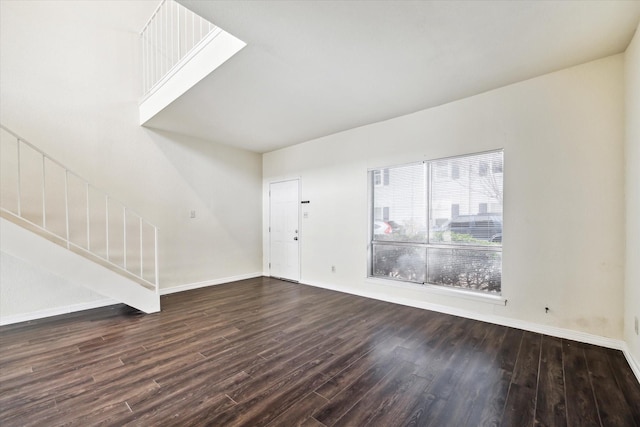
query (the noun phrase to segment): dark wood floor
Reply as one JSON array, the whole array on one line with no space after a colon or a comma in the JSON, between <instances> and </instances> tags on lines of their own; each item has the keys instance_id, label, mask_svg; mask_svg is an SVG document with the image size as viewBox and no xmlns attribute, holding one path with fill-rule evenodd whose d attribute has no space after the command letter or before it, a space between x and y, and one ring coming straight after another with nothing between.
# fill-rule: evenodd
<instances>
[{"instance_id":1,"label":"dark wood floor","mask_svg":"<svg viewBox=\"0 0 640 427\"><path fill-rule=\"evenodd\" d=\"M640 426L640 388L621 352L528 332L265 278L260 278L162 297L163 312L145 316L121 305L0 328L0 424L4 426L107 425L316 426L487 426Z\"/></svg>"}]
</instances>

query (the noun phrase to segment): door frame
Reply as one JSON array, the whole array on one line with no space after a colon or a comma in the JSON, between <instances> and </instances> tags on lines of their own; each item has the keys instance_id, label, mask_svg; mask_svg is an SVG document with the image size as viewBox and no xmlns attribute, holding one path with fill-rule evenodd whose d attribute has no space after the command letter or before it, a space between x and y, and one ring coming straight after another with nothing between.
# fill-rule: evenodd
<instances>
[{"instance_id":1,"label":"door frame","mask_svg":"<svg viewBox=\"0 0 640 427\"><path fill-rule=\"evenodd\" d=\"M301 247L303 239L302 238L301 206L302 184L302 177L293 177L291 178L286 178L269 181L268 186L268 198L269 202L268 206L268 257L269 277L275 277L271 275L272 252L271 251L272 247L271 243L272 236L271 232L272 216L272 212L271 205L272 201L271 196L271 185L282 183L293 181L297 181L298 186L297 199L297 214L298 246L297 250L298 264L298 272L296 280L292 279L280 278L277 279L299 283L302 275L302 264Z\"/></svg>"}]
</instances>

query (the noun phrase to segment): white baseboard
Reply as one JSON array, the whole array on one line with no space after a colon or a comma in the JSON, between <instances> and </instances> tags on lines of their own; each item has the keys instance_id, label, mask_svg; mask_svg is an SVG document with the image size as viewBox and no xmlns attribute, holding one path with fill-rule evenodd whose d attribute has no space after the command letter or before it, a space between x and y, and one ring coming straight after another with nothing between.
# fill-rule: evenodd
<instances>
[{"instance_id":1,"label":"white baseboard","mask_svg":"<svg viewBox=\"0 0 640 427\"><path fill-rule=\"evenodd\" d=\"M23 313L15 315L4 316L0 316L0 326L8 325L18 323L35 320L65 314L113 305L119 302L112 299L103 299L95 301L51 308L28 313Z\"/></svg>"},{"instance_id":2,"label":"white baseboard","mask_svg":"<svg viewBox=\"0 0 640 427\"><path fill-rule=\"evenodd\" d=\"M350 290L326 284L316 283L305 283L301 284L317 287L364 297L407 306L424 309L504 326L576 341L622 351L637 379L640 383L640 365L630 352L625 341L574 330L546 325L542 325L537 323L494 315L489 315L437 304L397 297L383 297L377 294L367 292Z\"/></svg>"},{"instance_id":3,"label":"white baseboard","mask_svg":"<svg viewBox=\"0 0 640 427\"><path fill-rule=\"evenodd\" d=\"M622 350L627 360L638 381L640 382L640 361L635 358L631 352L627 344L625 343L624 342L624 347Z\"/></svg>"},{"instance_id":4,"label":"white baseboard","mask_svg":"<svg viewBox=\"0 0 640 427\"><path fill-rule=\"evenodd\" d=\"M205 287L218 285L236 281L250 279L264 276L262 272L256 272L248 274L240 275L210 280L187 284L175 286L167 288L160 288L160 295L164 295L196 289Z\"/></svg>"}]
</instances>

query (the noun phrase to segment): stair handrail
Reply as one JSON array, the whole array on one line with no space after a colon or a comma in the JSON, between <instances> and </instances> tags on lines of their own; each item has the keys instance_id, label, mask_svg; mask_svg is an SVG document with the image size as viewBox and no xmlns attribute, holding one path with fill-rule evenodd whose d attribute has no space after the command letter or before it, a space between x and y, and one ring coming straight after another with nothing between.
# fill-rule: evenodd
<instances>
[{"instance_id":1,"label":"stair handrail","mask_svg":"<svg viewBox=\"0 0 640 427\"><path fill-rule=\"evenodd\" d=\"M142 64L142 93L143 99L147 97L163 84L168 76L185 61L189 59L191 53L200 47L208 38L216 36L222 29L173 0L161 0L153 13L143 28L140 32Z\"/></svg>"},{"instance_id":2,"label":"stair handrail","mask_svg":"<svg viewBox=\"0 0 640 427\"><path fill-rule=\"evenodd\" d=\"M16 171L15 204L14 209L4 205L10 197L8 184L5 182L1 184L0 212L2 216L48 237L53 241L88 258L98 262L115 271L159 293L158 236L159 228L128 207L123 203L97 187L34 145L0 123L0 129L8 134L15 142L15 158L7 157L8 152L2 147L3 156L0 157L3 178L10 177L7 171L13 165L9 162L13 159ZM24 193L25 189L22 182L23 168L21 155L26 148L39 156L40 174L42 178L40 184L40 194L31 197L41 197L40 212L36 216L41 217L43 221L37 222L27 216L23 209ZM47 162L61 168L64 173L64 236L47 226ZM71 208L69 202L69 180L71 176L80 181L84 188L86 212L82 213L86 220L86 242L80 243L71 237ZM100 193L104 198L104 232L105 238L104 253L91 248L91 212L90 193L91 189ZM110 233L109 220L114 216L108 207L115 204L122 208L122 264L118 263L111 254L109 240ZM137 217L139 229L139 266L127 261L128 236L127 229L127 216ZM153 237L153 279L149 280L149 274L145 274L143 229L145 225L151 228ZM4 145L11 142L5 138L0 138L0 144Z\"/></svg>"}]
</instances>

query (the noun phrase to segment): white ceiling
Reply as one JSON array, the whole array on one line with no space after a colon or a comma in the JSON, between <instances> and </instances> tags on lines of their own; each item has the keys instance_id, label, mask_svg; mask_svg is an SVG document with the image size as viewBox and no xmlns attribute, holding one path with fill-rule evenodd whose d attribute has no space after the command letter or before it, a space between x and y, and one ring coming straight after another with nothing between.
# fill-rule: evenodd
<instances>
[{"instance_id":1,"label":"white ceiling","mask_svg":"<svg viewBox=\"0 0 640 427\"><path fill-rule=\"evenodd\" d=\"M625 51L640 20L640 1L232 1L179 0L179 2L247 43L246 47L151 120L147 126L189 135L258 152L265 152L446 103L540 75Z\"/></svg>"}]
</instances>

